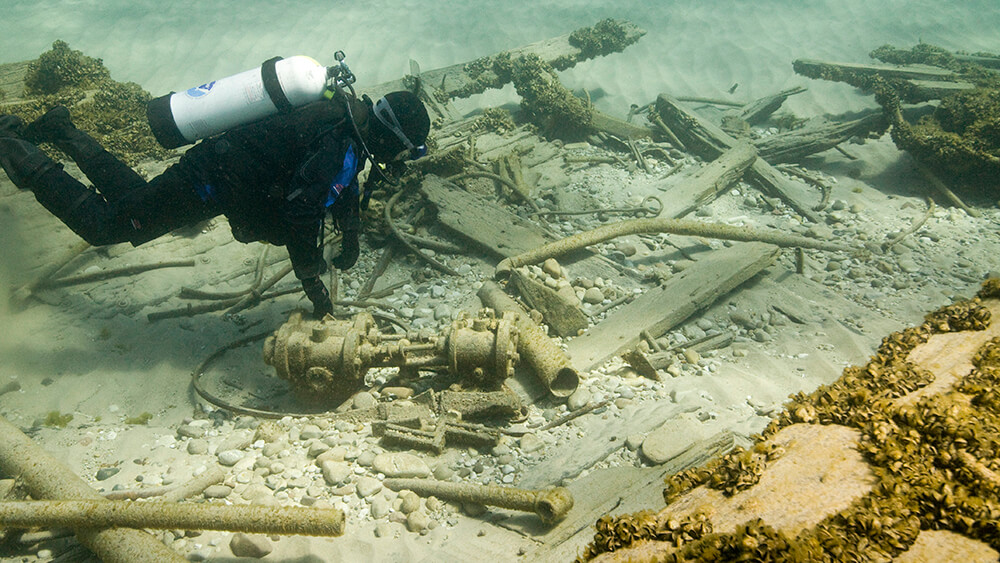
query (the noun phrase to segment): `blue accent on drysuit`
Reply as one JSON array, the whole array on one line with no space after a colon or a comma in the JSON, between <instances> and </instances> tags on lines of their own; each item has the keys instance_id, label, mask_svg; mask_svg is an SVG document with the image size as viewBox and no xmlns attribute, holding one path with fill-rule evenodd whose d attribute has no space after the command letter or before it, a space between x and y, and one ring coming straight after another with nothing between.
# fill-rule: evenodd
<instances>
[{"instance_id":1,"label":"blue accent on drysuit","mask_svg":"<svg viewBox=\"0 0 1000 563\"><path fill-rule=\"evenodd\" d=\"M328 196L325 205L328 208L334 204L343 190L347 187L353 185L357 172L358 161L354 146L352 143L348 148L344 157L342 169L333 180L331 184Z\"/></svg>"}]
</instances>

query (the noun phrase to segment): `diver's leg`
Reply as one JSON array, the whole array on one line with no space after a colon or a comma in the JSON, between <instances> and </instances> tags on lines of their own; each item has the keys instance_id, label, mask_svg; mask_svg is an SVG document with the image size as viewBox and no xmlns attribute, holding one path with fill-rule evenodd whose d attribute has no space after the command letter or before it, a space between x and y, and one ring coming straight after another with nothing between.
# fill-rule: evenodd
<instances>
[{"instance_id":1,"label":"diver's leg","mask_svg":"<svg viewBox=\"0 0 1000 563\"><path fill-rule=\"evenodd\" d=\"M56 106L23 129L22 137L33 142L51 142L73 159L102 195L110 201L114 201L130 190L145 184L143 178L125 164L112 155L87 133L76 128L71 119L69 111L65 106Z\"/></svg>"},{"instance_id":2,"label":"diver's leg","mask_svg":"<svg viewBox=\"0 0 1000 563\"><path fill-rule=\"evenodd\" d=\"M136 246L154 239L176 229L203 221L220 214L221 210L214 201L202 199L192 184L179 171L177 164L168 168L165 172L127 193L113 204L120 216L126 217L133 230L128 240Z\"/></svg>"}]
</instances>

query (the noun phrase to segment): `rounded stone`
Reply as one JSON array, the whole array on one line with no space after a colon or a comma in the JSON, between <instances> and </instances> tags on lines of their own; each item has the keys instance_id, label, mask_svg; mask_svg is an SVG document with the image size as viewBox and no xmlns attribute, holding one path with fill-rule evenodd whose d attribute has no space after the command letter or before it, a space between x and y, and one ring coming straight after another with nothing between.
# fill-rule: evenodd
<instances>
[{"instance_id":1,"label":"rounded stone","mask_svg":"<svg viewBox=\"0 0 1000 563\"><path fill-rule=\"evenodd\" d=\"M567 408L571 411L575 411L588 405L593 397L591 393L586 387L578 387L577 390L572 393L567 400Z\"/></svg>"},{"instance_id":2,"label":"rounded stone","mask_svg":"<svg viewBox=\"0 0 1000 563\"><path fill-rule=\"evenodd\" d=\"M585 291L583 299L584 303L592 304L596 304L601 303L604 299L604 294L599 288L595 287L591 287Z\"/></svg>"},{"instance_id":3,"label":"rounded stone","mask_svg":"<svg viewBox=\"0 0 1000 563\"><path fill-rule=\"evenodd\" d=\"M229 496L233 492L231 487L224 485L213 485L206 488L203 493L205 498L221 499Z\"/></svg>"},{"instance_id":4,"label":"rounded stone","mask_svg":"<svg viewBox=\"0 0 1000 563\"><path fill-rule=\"evenodd\" d=\"M321 472L325 481L330 485L338 485L343 483L351 476L351 468L347 463L338 461L327 460L320 462Z\"/></svg>"},{"instance_id":5,"label":"rounded stone","mask_svg":"<svg viewBox=\"0 0 1000 563\"><path fill-rule=\"evenodd\" d=\"M399 493L400 502L401 501L399 509L403 514L409 514L418 510L419 510L421 501L420 497L412 491L405 490Z\"/></svg>"},{"instance_id":6,"label":"rounded stone","mask_svg":"<svg viewBox=\"0 0 1000 563\"><path fill-rule=\"evenodd\" d=\"M218 455L219 463L226 466L233 466L245 457L244 451L231 449L222 451Z\"/></svg>"},{"instance_id":7,"label":"rounded stone","mask_svg":"<svg viewBox=\"0 0 1000 563\"><path fill-rule=\"evenodd\" d=\"M260 535L250 535L242 533L235 534L230 542L230 549L235 556L240 557L246 557L258 559L266 556L274 549L270 541L267 537Z\"/></svg>"},{"instance_id":8,"label":"rounded stone","mask_svg":"<svg viewBox=\"0 0 1000 563\"><path fill-rule=\"evenodd\" d=\"M363 476L358 479L356 486L357 495L361 498L366 498L380 491L382 488L381 482L374 478L366 476Z\"/></svg>"},{"instance_id":9,"label":"rounded stone","mask_svg":"<svg viewBox=\"0 0 1000 563\"><path fill-rule=\"evenodd\" d=\"M377 519L385 517L389 514L390 506L389 501L382 495L374 497L371 501L371 513L372 517Z\"/></svg>"},{"instance_id":10,"label":"rounded stone","mask_svg":"<svg viewBox=\"0 0 1000 563\"><path fill-rule=\"evenodd\" d=\"M421 478L429 476L431 472L426 463L420 458L412 454L404 452L387 452L375 456L372 465L375 471L383 474L388 477L411 478Z\"/></svg>"},{"instance_id":11,"label":"rounded stone","mask_svg":"<svg viewBox=\"0 0 1000 563\"><path fill-rule=\"evenodd\" d=\"M543 264L542 269L545 273L554 278L558 278L562 276L562 267L556 259L552 258L547 258Z\"/></svg>"},{"instance_id":12,"label":"rounded stone","mask_svg":"<svg viewBox=\"0 0 1000 563\"><path fill-rule=\"evenodd\" d=\"M200 426L186 425L181 425L177 430L178 437L199 438L204 437L207 431L204 427Z\"/></svg>"},{"instance_id":13,"label":"rounded stone","mask_svg":"<svg viewBox=\"0 0 1000 563\"><path fill-rule=\"evenodd\" d=\"M531 453L540 450L544 445L541 439L534 433L528 433L520 438L520 448L525 453Z\"/></svg>"},{"instance_id":14,"label":"rounded stone","mask_svg":"<svg viewBox=\"0 0 1000 563\"><path fill-rule=\"evenodd\" d=\"M427 515L420 511L410 513L407 517L406 524L407 528L410 532L419 533L428 528L429 519Z\"/></svg>"},{"instance_id":15,"label":"rounded stone","mask_svg":"<svg viewBox=\"0 0 1000 563\"><path fill-rule=\"evenodd\" d=\"M200 439L193 439L188 442L187 447L187 453L191 455L200 455L207 454L209 450L209 445L207 441Z\"/></svg>"},{"instance_id":16,"label":"rounded stone","mask_svg":"<svg viewBox=\"0 0 1000 563\"><path fill-rule=\"evenodd\" d=\"M375 407L377 404L377 400L370 392L364 391L366 392L361 392L355 395L353 401L353 408L358 409L366 409Z\"/></svg>"}]
</instances>

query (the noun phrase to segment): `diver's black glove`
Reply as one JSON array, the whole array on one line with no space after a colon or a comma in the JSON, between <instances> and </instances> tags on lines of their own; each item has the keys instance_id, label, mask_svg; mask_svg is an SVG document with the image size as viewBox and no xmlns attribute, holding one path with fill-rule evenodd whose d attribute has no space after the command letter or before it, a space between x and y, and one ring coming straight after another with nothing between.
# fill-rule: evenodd
<instances>
[{"instance_id":1,"label":"diver's black glove","mask_svg":"<svg viewBox=\"0 0 1000 563\"><path fill-rule=\"evenodd\" d=\"M358 259L360 250L359 245L359 230L347 230L342 233L341 250L339 254L331 260L332 265L341 270L346 270L352 267Z\"/></svg>"},{"instance_id":2,"label":"diver's black glove","mask_svg":"<svg viewBox=\"0 0 1000 563\"><path fill-rule=\"evenodd\" d=\"M327 289L319 277L306 278L302 280L302 286L305 293L313 305L313 316L317 319L321 319L327 314L333 312L333 305Z\"/></svg>"}]
</instances>

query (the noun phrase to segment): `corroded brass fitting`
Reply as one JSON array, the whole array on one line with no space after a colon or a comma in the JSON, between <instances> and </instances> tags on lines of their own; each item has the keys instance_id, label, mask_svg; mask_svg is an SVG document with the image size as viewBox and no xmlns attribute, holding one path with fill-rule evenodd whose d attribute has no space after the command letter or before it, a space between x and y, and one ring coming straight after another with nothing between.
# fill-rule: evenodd
<instances>
[{"instance_id":1,"label":"corroded brass fitting","mask_svg":"<svg viewBox=\"0 0 1000 563\"><path fill-rule=\"evenodd\" d=\"M275 368L279 376L290 381L303 395L321 398L343 399L351 395L363 385L365 375L369 369L391 367L448 371L483 389L496 389L511 375L519 358L517 350L518 332L510 315L497 318L491 310L485 309L473 318L462 315L439 335L428 331L411 331L406 334L388 334L380 332L372 316L365 312L358 313L352 320L338 320L329 316L319 321L303 318L301 312L294 313L264 344L264 361Z\"/></svg>"}]
</instances>

